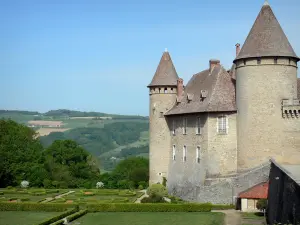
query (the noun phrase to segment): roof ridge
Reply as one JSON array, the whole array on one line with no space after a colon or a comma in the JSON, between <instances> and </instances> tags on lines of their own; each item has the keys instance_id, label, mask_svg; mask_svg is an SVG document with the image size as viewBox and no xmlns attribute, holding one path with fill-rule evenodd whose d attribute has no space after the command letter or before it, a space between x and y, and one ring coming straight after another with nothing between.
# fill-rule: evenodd
<instances>
[{"instance_id":1,"label":"roof ridge","mask_svg":"<svg viewBox=\"0 0 300 225\"><path fill-rule=\"evenodd\" d=\"M222 70L223 69L224 69L222 65L221 65L218 67L215 66L213 69L213 70L217 68L221 68L220 69L217 75L216 74L216 78L215 78L213 83L212 84L213 88L212 92L210 96L210 98L207 104L209 107L210 105L212 100L212 96L215 94L217 81L218 81L220 74Z\"/></svg>"}]
</instances>

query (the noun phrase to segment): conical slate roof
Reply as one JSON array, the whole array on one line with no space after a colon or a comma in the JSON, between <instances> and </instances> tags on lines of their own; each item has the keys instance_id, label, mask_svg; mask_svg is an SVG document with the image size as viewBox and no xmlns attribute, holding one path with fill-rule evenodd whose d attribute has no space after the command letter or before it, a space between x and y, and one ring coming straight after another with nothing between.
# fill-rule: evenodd
<instances>
[{"instance_id":1,"label":"conical slate roof","mask_svg":"<svg viewBox=\"0 0 300 225\"><path fill-rule=\"evenodd\" d=\"M249 58L254 57L282 56L287 57L291 57L299 59L295 53L284 32L281 27L272 10L268 2L266 1L257 17L255 22L240 52L234 61L241 59Z\"/></svg>"},{"instance_id":2,"label":"conical slate roof","mask_svg":"<svg viewBox=\"0 0 300 225\"><path fill-rule=\"evenodd\" d=\"M151 82L148 86L148 87L155 86L177 86L177 80L179 79L176 71L169 53L168 51L165 51L162 56L154 76Z\"/></svg>"}]
</instances>

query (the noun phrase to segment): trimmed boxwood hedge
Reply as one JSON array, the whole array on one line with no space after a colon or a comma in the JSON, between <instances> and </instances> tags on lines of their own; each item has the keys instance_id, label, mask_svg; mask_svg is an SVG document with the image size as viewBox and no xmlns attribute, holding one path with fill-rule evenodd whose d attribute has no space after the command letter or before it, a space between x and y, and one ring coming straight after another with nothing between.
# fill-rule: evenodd
<instances>
[{"instance_id":1,"label":"trimmed boxwood hedge","mask_svg":"<svg viewBox=\"0 0 300 225\"><path fill-rule=\"evenodd\" d=\"M61 214L45 220L45 221L42 222L37 225L48 225L59 220L77 212L78 210L78 208L73 208L75 209L71 209Z\"/></svg>"},{"instance_id":2,"label":"trimmed boxwood hedge","mask_svg":"<svg viewBox=\"0 0 300 225\"><path fill-rule=\"evenodd\" d=\"M212 205L212 210L222 210L235 209L235 205L227 205L219 204L216 204Z\"/></svg>"},{"instance_id":3,"label":"trimmed boxwood hedge","mask_svg":"<svg viewBox=\"0 0 300 225\"><path fill-rule=\"evenodd\" d=\"M80 210L80 211L70 215L66 217L68 222L70 222L77 219L78 218L86 214L88 212L85 208L85 210ZM50 224L51 225L63 225L63 222L65 222L61 219L55 222Z\"/></svg>"},{"instance_id":4,"label":"trimmed boxwood hedge","mask_svg":"<svg viewBox=\"0 0 300 225\"><path fill-rule=\"evenodd\" d=\"M212 208L212 204L207 203L199 204L173 204L167 203L155 204L147 203L143 204L129 203L111 203L107 204L87 204L86 207L87 208L89 212L210 212Z\"/></svg>"},{"instance_id":5,"label":"trimmed boxwood hedge","mask_svg":"<svg viewBox=\"0 0 300 225\"><path fill-rule=\"evenodd\" d=\"M71 208L78 207L78 205L76 204L62 204L56 203L58 204L48 203L44 203L24 202L17 202L19 203L11 202L0 202L0 211L38 211L57 212L61 212Z\"/></svg>"}]
</instances>

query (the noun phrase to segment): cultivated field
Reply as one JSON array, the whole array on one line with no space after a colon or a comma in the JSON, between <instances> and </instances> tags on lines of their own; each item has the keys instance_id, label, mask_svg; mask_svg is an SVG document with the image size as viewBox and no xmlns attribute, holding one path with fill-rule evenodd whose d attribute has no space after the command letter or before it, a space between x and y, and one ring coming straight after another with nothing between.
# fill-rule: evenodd
<instances>
[{"instance_id":1,"label":"cultivated field","mask_svg":"<svg viewBox=\"0 0 300 225\"><path fill-rule=\"evenodd\" d=\"M43 221L48 218L61 214L60 212L34 212L16 211L0 211L0 224L3 225L28 225L37 224Z\"/></svg>"},{"instance_id":2,"label":"cultivated field","mask_svg":"<svg viewBox=\"0 0 300 225\"><path fill-rule=\"evenodd\" d=\"M70 129L66 128L41 128L36 131L39 135L40 136L46 136L53 132L64 132Z\"/></svg>"},{"instance_id":3,"label":"cultivated field","mask_svg":"<svg viewBox=\"0 0 300 225\"><path fill-rule=\"evenodd\" d=\"M170 212L166 213L152 212L144 212L134 213L136 212L128 213L130 212L122 213L103 213L89 213L70 224L93 225L110 225L114 224L123 225L181 225L222 225L224 218L224 214L220 213L184 213L186 212L178 213L174 213Z\"/></svg>"}]
</instances>

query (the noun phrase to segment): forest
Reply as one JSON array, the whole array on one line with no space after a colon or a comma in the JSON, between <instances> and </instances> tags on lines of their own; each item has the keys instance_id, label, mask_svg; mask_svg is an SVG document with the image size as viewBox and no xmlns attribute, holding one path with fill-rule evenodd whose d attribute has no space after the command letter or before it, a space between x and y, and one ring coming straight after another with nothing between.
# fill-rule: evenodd
<instances>
[{"instance_id":1,"label":"forest","mask_svg":"<svg viewBox=\"0 0 300 225\"><path fill-rule=\"evenodd\" d=\"M30 185L34 187L57 188L95 188L96 183L102 180L108 188L118 186L120 187L137 186L142 182L148 181L148 160L144 158L138 157L129 158L119 162L115 169L110 173L100 175L98 159L91 154L81 145L72 140L55 140L46 147L43 146L35 131L28 127L11 120L7 120L1 119L0 124L0 187L17 186L24 180L29 181ZM122 144L122 134L117 137L113 137ZM120 125L116 125L110 128L112 131Z\"/></svg>"}]
</instances>

